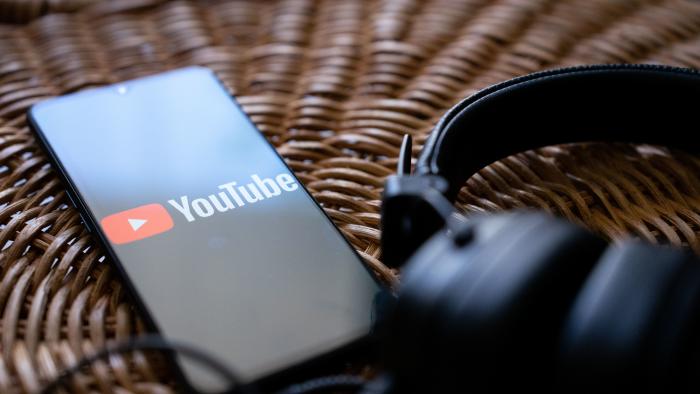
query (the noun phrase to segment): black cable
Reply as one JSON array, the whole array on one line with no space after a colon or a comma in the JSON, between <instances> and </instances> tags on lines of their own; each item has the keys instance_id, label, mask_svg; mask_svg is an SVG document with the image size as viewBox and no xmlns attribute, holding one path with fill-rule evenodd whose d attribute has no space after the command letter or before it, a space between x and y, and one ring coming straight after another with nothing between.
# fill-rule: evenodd
<instances>
[{"instance_id":1,"label":"black cable","mask_svg":"<svg viewBox=\"0 0 700 394\"><path fill-rule=\"evenodd\" d=\"M387 394L391 392L393 380L391 375L384 373L377 376L371 380L366 383L358 393L359 394Z\"/></svg>"},{"instance_id":2,"label":"black cable","mask_svg":"<svg viewBox=\"0 0 700 394\"><path fill-rule=\"evenodd\" d=\"M223 378L229 383L229 387L225 392L245 394L258 394L257 388L241 385L239 378L224 363L196 348L186 344L168 340L158 335L144 335L105 348L95 353L84 357L74 365L66 369L53 380L46 384L39 394L49 394L58 388L66 385L68 379L96 361L106 358L111 355L124 353L137 350L151 350L172 351L197 361L210 368Z\"/></svg>"},{"instance_id":3,"label":"black cable","mask_svg":"<svg viewBox=\"0 0 700 394\"><path fill-rule=\"evenodd\" d=\"M64 370L55 378L46 384L39 393L44 394L51 394L57 389L66 385L71 377L95 362L116 354L120 354L138 350L149 350L172 351L197 361L210 368L227 381L230 387L223 392L239 394L260 394L254 386L242 385L235 373L219 360L196 348L187 344L169 340L157 335L143 335L114 345L108 346L95 353L84 357L72 366ZM383 392L382 384L376 387L361 376L343 374L326 376L312 379L292 385L276 394L302 394L318 392L333 389L355 389L367 394L375 394Z\"/></svg>"},{"instance_id":4,"label":"black cable","mask_svg":"<svg viewBox=\"0 0 700 394\"><path fill-rule=\"evenodd\" d=\"M330 389L361 389L367 382L363 377L356 375L331 375L318 378L311 379L301 383L292 385L281 391L277 392L277 394L303 394L317 392Z\"/></svg>"}]
</instances>

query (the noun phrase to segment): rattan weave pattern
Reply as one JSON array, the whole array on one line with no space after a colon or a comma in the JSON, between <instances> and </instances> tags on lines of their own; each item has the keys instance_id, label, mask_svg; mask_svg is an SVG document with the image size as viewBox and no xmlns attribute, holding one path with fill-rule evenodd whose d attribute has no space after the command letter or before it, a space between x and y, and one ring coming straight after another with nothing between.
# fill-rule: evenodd
<instances>
[{"instance_id":1,"label":"rattan weave pattern","mask_svg":"<svg viewBox=\"0 0 700 394\"><path fill-rule=\"evenodd\" d=\"M139 323L118 282L84 227L24 122L24 114L29 105L46 97L192 64L212 67L371 266L387 281L395 281L395 274L379 262L379 202L384 178L393 171L402 133L412 133L419 147L442 112L457 100L489 84L540 69L581 63L648 62L700 67L700 3L691 1L581 0L559 1L485 0L283 1L213 1L107 0L72 14L51 14L26 25L0 25L0 213L0 293L0 393L31 392L83 354L138 332ZM513 156L492 165L470 179L460 194L460 207L467 212L528 206L541 208L582 223L613 239L631 236L688 246L700 253L700 160L652 146L582 144L546 148ZM151 360L137 353L99 363L72 382L71 392L169 392L168 379ZM21 21L2 6L21 2L0 1L0 20ZM490 130L464 130L468 133L482 133Z\"/></svg>"},{"instance_id":2,"label":"rattan weave pattern","mask_svg":"<svg viewBox=\"0 0 700 394\"><path fill-rule=\"evenodd\" d=\"M0 22L9 23L22 23L27 22L39 17L44 14L60 12L72 12L104 0L0 0Z\"/></svg>"}]
</instances>

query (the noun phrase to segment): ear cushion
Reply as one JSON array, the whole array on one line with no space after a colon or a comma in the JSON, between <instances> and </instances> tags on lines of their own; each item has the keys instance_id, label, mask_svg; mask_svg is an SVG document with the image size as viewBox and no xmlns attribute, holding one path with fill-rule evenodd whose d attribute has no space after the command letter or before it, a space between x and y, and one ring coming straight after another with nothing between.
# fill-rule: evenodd
<instances>
[{"instance_id":1,"label":"ear cushion","mask_svg":"<svg viewBox=\"0 0 700 394\"><path fill-rule=\"evenodd\" d=\"M700 312L700 262L690 254L664 247L656 247L639 243L630 243L608 249L587 281L572 307L561 341L560 385L563 392L698 392L698 386L691 374L697 373L698 344L695 340Z\"/></svg>"},{"instance_id":2,"label":"ear cushion","mask_svg":"<svg viewBox=\"0 0 700 394\"><path fill-rule=\"evenodd\" d=\"M430 379L425 376L431 372L424 367L427 353L431 351L431 342L436 318L435 307L441 303L450 282L463 276L471 267L468 263L470 257L491 239L501 237L502 228L512 225L512 220L505 215L474 217L467 224L463 224L456 232L473 234L473 240L465 245L458 245L446 230L438 232L421 246L404 267L399 295L390 316L385 320L386 324L385 358L390 369L396 374L398 384L407 384L406 389L397 389L397 392L410 392L417 389L415 378L422 376L420 383L429 384Z\"/></svg>"},{"instance_id":3,"label":"ear cushion","mask_svg":"<svg viewBox=\"0 0 700 394\"><path fill-rule=\"evenodd\" d=\"M469 220L475 238L468 246L459 246L443 233L434 237L409 261L397 303L398 326L394 331L394 358L390 363L397 376L397 381L410 382L409 388L414 391L421 382L429 382L431 390L460 391L464 386L463 376L468 373L471 389L486 386L493 388L493 377L498 378L504 372L526 375L522 365L516 360L536 349L538 358L552 360L554 352L550 345L546 351L539 347L551 341L553 326L556 331L574 293L606 246L604 242L577 226L541 213L517 212Z\"/></svg>"},{"instance_id":4,"label":"ear cushion","mask_svg":"<svg viewBox=\"0 0 700 394\"><path fill-rule=\"evenodd\" d=\"M500 238L490 243L478 257L472 260L475 273L452 283L451 296L442 304L441 333L442 342L440 348L445 355L452 349L451 355L466 354L470 357L446 357L447 362L443 367L453 376L464 376L465 370L478 377L473 382L476 391L495 391L511 386L514 379L527 387L541 387L543 379L548 377L554 362L555 338L576 293L606 247L605 242L581 228L563 220L541 214L523 213L514 217L514 221L534 223L526 232L514 224L505 231L513 240L509 247L500 243Z\"/></svg>"}]
</instances>

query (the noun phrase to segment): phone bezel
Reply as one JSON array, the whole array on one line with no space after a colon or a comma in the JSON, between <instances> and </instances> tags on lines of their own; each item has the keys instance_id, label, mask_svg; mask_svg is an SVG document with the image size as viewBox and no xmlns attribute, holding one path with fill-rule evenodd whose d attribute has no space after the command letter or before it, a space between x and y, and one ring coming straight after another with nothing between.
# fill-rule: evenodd
<instances>
[{"instance_id":1,"label":"phone bezel","mask_svg":"<svg viewBox=\"0 0 700 394\"><path fill-rule=\"evenodd\" d=\"M92 214L83 198L76 188L72 180L35 119L34 109L44 101L31 105L27 112L27 122L54 169L56 169L69 199L77 209L80 216L88 231L92 233L110 259L120 279L127 289L127 296L131 299L149 331L162 333L145 302L140 296L135 286L128 276L107 238L99 226L98 221ZM316 366L332 362L342 356L355 357L360 350L367 353L370 360L376 356L371 346L373 342L371 334L374 327L370 326L367 333L327 351L309 357L305 360L288 366L272 373L244 383L270 389L278 388L282 385L292 381L294 377L308 372ZM93 87L97 89L104 89L123 83L133 83L142 79L156 76L162 74L189 69L205 70L211 77L226 92L228 97L241 112L254 130L260 134L273 152L301 187L303 191L321 212L354 255L378 287L378 291L391 297L391 290L381 282L357 251L342 233L335 223L295 174L286 161L250 118L238 101L211 69L199 66L191 66L183 68L171 70L113 84ZM178 382L190 388L184 373L176 362L171 362ZM75 94L86 90L70 93Z\"/></svg>"}]
</instances>

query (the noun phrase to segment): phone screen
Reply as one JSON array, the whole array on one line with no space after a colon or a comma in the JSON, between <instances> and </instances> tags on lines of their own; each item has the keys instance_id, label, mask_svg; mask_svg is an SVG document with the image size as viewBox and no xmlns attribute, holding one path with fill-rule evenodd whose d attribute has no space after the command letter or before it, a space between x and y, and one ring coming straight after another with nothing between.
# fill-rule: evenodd
<instances>
[{"instance_id":1,"label":"phone screen","mask_svg":"<svg viewBox=\"0 0 700 394\"><path fill-rule=\"evenodd\" d=\"M224 361L249 382L340 347L367 334L372 324L374 299L382 290L343 237L215 77L208 69L192 67L102 88L88 90L42 102L30 109L30 120L72 190L84 212L93 223L156 327L168 338L191 343Z\"/></svg>"}]
</instances>

